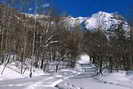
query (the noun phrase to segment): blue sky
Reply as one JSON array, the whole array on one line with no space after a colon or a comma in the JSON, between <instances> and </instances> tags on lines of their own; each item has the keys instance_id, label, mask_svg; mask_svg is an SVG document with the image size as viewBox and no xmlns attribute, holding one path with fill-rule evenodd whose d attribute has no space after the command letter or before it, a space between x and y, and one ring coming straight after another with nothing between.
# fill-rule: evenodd
<instances>
[{"instance_id":1,"label":"blue sky","mask_svg":"<svg viewBox=\"0 0 133 89\"><path fill-rule=\"evenodd\" d=\"M117 12L125 16L127 16L130 14L128 13L133 13L133 0L48 0L46 1L51 1L54 6L58 9L69 14L69 15L77 17L78 16L90 16L90 15L99 11L113 12ZM34 8L34 4L31 4L30 7L33 8ZM0 0L1 1L7 1L5 0ZM41 0L36 0L39 1ZM19 6L18 3L17 5Z\"/></svg>"},{"instance_id":2,"label":"blue sky","mask_svg":"<svg viewBox=\"0 0 133 89\"><path fill-rule=\"evenodd\" d=\"M128 15L128 12L129 14L131 7L133 10L133 0L54 0L54 2L57 6L59 8L62 10L63 10L69 13L70 15L75 16L88 16L96 12L101 11L113 12L117 12L124 15Z\"/></svg>"}]
</instances>

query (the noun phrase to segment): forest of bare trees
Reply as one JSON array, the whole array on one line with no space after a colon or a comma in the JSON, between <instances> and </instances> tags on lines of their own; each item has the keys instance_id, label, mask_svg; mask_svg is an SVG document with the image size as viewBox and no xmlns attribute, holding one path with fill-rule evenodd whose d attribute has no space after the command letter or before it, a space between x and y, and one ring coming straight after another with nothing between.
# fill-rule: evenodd
<instances>
[{"instance_id":1,"label":"forest of bare trees","mask_svg":"<svg viewBox=\"0 0 133 89\"><path fill-rule=\"evenodd\" d=\"M58 71L58 66L60 62L64 61L68 61L70 62L68 66L70 67L74 67L75 61L76 63L77 56L85 52L86 53L91 57L91 61L97 66L99 70L100 71L97 72L102 73L103 69L107 69L111 72L114 70L129 70L133 69L133 46L132 48L133 42L133 30L131 26L130 29L130 33L129 31L130 36L126 37L125 34L125 30L121 27L122 22L117 29L113 29L115 30L114 34L116 34L116 36L112 36L108 39L104 32L102 30L98 30L94 32L88 31L90 30L82 31L85 30L85 29L78 26L71 28L68 26L62 21L63 17L54 13L50 12L48 16L44 16L40 18L37 17L37 15L31 16L21 13L15 9L14 8L10 8L6 5L1 4L0 7L0 62L1 64L5 63L5 68L8 63L9 63L14 60L20 61L21 63L21 67L22 71L20 72L23 72L23 63L28 60L29 61L31 61L31 65L35 66L35 67L43 69L45 71L46 67L50 61L58 61L57 65L57 69ZM17 56L16 58L12 59L9 55L13 55ZM71 29L73 30L68 30Z\"/></svg>"}]
</instances>

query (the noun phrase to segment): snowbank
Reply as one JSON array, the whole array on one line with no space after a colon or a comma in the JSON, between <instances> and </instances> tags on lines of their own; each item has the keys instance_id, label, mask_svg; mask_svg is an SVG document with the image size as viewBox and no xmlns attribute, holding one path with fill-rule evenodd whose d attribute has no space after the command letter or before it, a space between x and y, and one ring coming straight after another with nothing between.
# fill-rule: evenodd
<instances>
[{"instance_id":1,"label":"snowbank","mask_svg":"<svg viewBox=\"0 0 133 89\"><path fill-rule=\"evenodd\" d=\"M21 72L20 66L16 66L16 63L10 63L12 64L8 64L5 69L3 73L2 72L5 66L6 65L0 65L0 82L2 80L15 79L24 78L29 77L30 71L30 69L28 68L24 70L22 71L24 71L22 75L21 73L20 70ZM45 75L49 75L45 73L40 69L38 69L33 67L33 71L32 76L36 76Z\"/></svg>"},{"instance_id":2,"label":"snowbank","mask_svg":"<svg viewBox=\"0 0 133 89\"><path fill-rule=\"evenodd\" d=\"M130 71L130 73L125 71L121 71L117 72L109 73L104 73L103 76L100 76L99 79L100 80L107 83L116 85L128 87L133 89L133 85L132 87L133 83L133 72Z\"/></svg>"},{"instance_id":3,"label":"snowbank","mask_svg":"<svg viewBox=\"0 0 133 89\"><path fill-rule=\"evenodd\" d=\"M105 83L101 82L98 81L92 78L82 78L80 79L70 79L61 83L56 86L57 87L60 89L130 89L127 87L119 86Z\"/></svg>"},{"instance_id":4,"label":"snowbank","mask_svg":"<svg viewBox=\"0 0 133 89\"><path fill-rule=\"evenodd\" d=\"M103 76L84 77L79 78L75 76L75 77L68 79L65 81L61 83L56 86L57 87L61 89L133 89L133 73L132 71L128 72L124 71L118 71L120 72L108 73L107 72L102 75ZM98 79L96 78L98 77Z\"/></svg>"}]
</instances>

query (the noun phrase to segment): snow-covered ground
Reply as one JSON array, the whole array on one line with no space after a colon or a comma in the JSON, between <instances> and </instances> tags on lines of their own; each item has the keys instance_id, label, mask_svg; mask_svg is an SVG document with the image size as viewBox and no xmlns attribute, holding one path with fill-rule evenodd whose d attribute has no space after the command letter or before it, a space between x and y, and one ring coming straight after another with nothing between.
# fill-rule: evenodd
<instances>
[{"instance_id":1,"label":"snow-covered ground","mask_svg":"<svg viewBox=\"0 0 133 89\"><path fill-rule=\"evenodd\" d=\"M133 89L131 88L126 87L122 86L119 86L111 84L100 82L92 78L83 78L79 79L70 79L66 81L65 81L57 86L61 87L59 88L66 89Z\"/></svg>"},{"instance_id":2,"label":"snow-covered ground","mask_svg":"<svg viewBox=\"0 0 133 89\"><path fill-rule=\"evenodd\" d=\"M54 76L48 75L41 75L43 76L38 76L30 78L15 79L7 80L0 81L0 89L55 89L57 88L53 88L55 87L51 85L55 85L53 84L60 80L60 78Z\"/></svg>"},{"instance_id":3,"label":"snow-covered ground","mask_svg":"<svg viewBox=\"0 0 133 89\"><path fill-rule=\"evenodd\" d=\"M60 70L56 73L45 73L41 70L39 69L33 68L33 77L31 78L29 78L29 73L31 72L27 69L24 74L20 74L20 69L13 64L15 63L10 63L12 64L8 64L4 71L2 75L0 74L0 89L58 89L59 87L62 89L133 89L133 71L127 71L129 72L122 71L110 73L106 72L101 76L96 76L92 74L94 73L88 73L90 72L85 73L77 71L73 69L64 69ZM0 65L0 72L3 70L4 65Z\"/></svg>"},{"instance_id":4,"label":"snow-covered ground","mask_svg":"<svg viewBox=\"0 0 133 89\"><path fill-rule=\"evenodd\" d=\"M28 70L26 70L24 74L20 74L20 69L14 65L14 63L10 64L8 64L5 69L2 75L0 74L0 89L58 89L55 86L65 80L78 74L79 73L72 69L63 69L61 70L57 73L45 73L38 69L34 68L33 77L31 78L29 78L29 75L30 71ZM3 70L4 65L0 65L0 73Z\"/></svg>"},{"instance_id":5,"label":"snow-covered ground","mask_svg":"<svg viewBox=\"0 0 133 89\"><path fill-rule=\"evenodd\" d=\"M100 76L92 76L92 75L88 73L88 75L84 76L86 75L81 74L72 78L68 79L67 80L62 82L63 83L58 84L58 88L59 87L63 89L133 89L133 71L125 72L127 71L118 71L120 72L107 73L107 72Z\"/></svg>"},{"instance_id":6,"label":"snow-covered ground","mask_svg":"<svg viewBox=\"0 0 133 89\"><path fill-rule=\"evenodd\" d=\"M117 71L119 72L107 73L103 73L103 76L99 76L98 79L99 80L106 83L111 84L117 85L120 86L128 87L132 89L133 89L133 71Z\"/></svg>"},{"instance_id":7,"label":"snow-covered ground","mask_svg":"<svg viewBox=\"0 0 133 89\"><path fill-rule=\"evenodd\" d=\"M60 83L64 81L64 80L74 76L78 74L76 71L70 69L66 70L68 69L64 70L61 70L61 71L57 73L53 73L48 75L43 75L37 76L30 78L13 79L5 80L0 81L0 89L57 89L55 86Z\"/></svg>"},{"instance_id":8,"label":"snow-covered ground","mask_svg":"<svg viewBox=\"0 0 133 89\"><path fill-rule=\"evenodd\" d=\"M15 63L10 63L12 64L8 64L6 67L5 66L4 64L2 65L0 65L0 82L2 80L15 79L24 78L28 78L30 73L29 69L26 69L22 75L20 71L22 70L20 68L15 66ZM34 76L47 75L47 73L45 73L41 70L33 67L33 71L32 75ZM4 68L4 67L6 68L5 69ZM3 68L4 70L4 72L3 70ZM3 72L2 74L2 70Z\"/></svg>"}]
</instances>

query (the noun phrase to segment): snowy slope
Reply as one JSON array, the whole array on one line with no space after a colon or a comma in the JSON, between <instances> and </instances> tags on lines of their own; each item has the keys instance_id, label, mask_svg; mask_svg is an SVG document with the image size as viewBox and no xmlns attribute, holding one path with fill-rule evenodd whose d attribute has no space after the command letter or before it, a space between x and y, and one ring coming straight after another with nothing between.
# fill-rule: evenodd
<instances>
[{"instance_id":1,"label":"snowy slope","mask_svg":"<svg viewBox=\"0 0 133 89\"><path fill-rule=\"evenodd\" d=\"M100 27L101 28L105 30L112 30L117 28L120 23L124 23L123 24L124 29L127 30L128 30L128 23L125 21L123 22L123 18L118 18L118 15L116 15L113 13L109 13L100 11L100 12L94 14L90 17L75 17L77 18L71 17L66 17L66 22L72 26L74 26L76 24L83 24L84 25L86 29L90 30L94 30Z\"/></svg>"},{"instance_id":2,"label":"snowy slope","mask_svg":"<svg viewBox=\"0 0 133 89\"><path fill-rule=\"evenodd\" d=\"M58 89L54 87L56 86L56 85L61 82L65 80L78 74L79 73L74 70L70 69L63 69L65 70L61 70L57 73L55 73L44 75L46 74L30 78L14 79L0 81L0 89ZM11 76L13 74L11 74L12 72L10 71Z\"/></svg>"},{"instance_id":3,"label":"snowy slope","mask_svg":"<svg viewBox=\"0 0 133 89\"><path fill-rule=\"evenodd\" d=\"M59 84L58 85L59 88L62 89L133 89L125 86L123 86L117 85L105 83L100 81L98 81L90 77L91 78L84 78L70 79Z\"/></svg>"},{"instance_id":4,"label":"snowy slope","mask_svg":"<svg viewBox=\"0 0 133 89\"><path fill-rule=\"evenodd\" d=\"M58 84L58 87L62 89L62 88L65 89L133 89L133 71L128 72L124 71L118 71L120 72L106 73L104 75L100 76L94 76L80 77L76 76L72 78L62 82L63 83ZM90 74L88 73L88 75L92 75ZM82 76L81 74L80 76Z\"/></svg>"},{"instance_id":5,"label":"snowy slope","mask_svg":"<svg viewBox=\"0 0 133 89\"><path fill-rule=\"evenodd\" d=\"M129 37L130 36L129 31L130 33L130 27L124 18L124 17L121 16L117 14L104 12L100 11L100 12L94 14L90 17L79 17L73 18L75 17L70 17L70 16L65 18L65 22L69 25L67 26L74 27L78 25L79 25L83 28L84 28L85 31L89 31L94 32L99 30L103 32L104 32L104 33L109 40L110 35L111 36L118 36L115 33L116 30L121 26L125 32L125 34L124 32L125 37Z\"/></svg>"},{"instance_id":6,"label":"snowy slope","mask_svg":"<svg viewBox=\"0 0 133 89\"><path fill-rule=\"evenodd\" d=\"M127 71L118 71L120 72L107 73L103 73L103 76L98 77L98 79L109 84L117 85L127 87L133 89L133 85L132 87L133 83L133 71L130 72L130 73Z\"/></svg>"},{"instance_id":7,"label":"snowy slope","mask_svg":"<svg viewBox=\"0 0 133 89\"><path fill-rule=\"evenodd\" d=\"M23 74L20 73L21 70L18 65L17 68L15 63L10 63L12 64L8 64L5 69L3 73L2 72L5 66L4 64L2 65L0 65L0 81L4 80L13 79L27 78L29 77L30 72L29 68L28 70L27 68ZM47 75L47 73L45 73L40 69L34 68L33 66L33 72L32 76L38 76L43 75Z\"/></svg>"},{"instance_id":8,"label":"snowy slope","mask_svg":"<svg viewBox=\"0 0 133 89\"><path fill-rule=\"evenodd\" d=\"M100 27L105 30L112 30L117 28L120 23L122 23L122 19L119 18L119 19L116 18L113 13L109 13L100 11L100 12L93 14L90 18L85 21L86 27L88 29L95 29L99 27ZM127 25L126 21L124 21L123 23L123 27L125 25ZM90 28L91 25L94 25L93 28Z\"/></svg>"}]
</instances>

